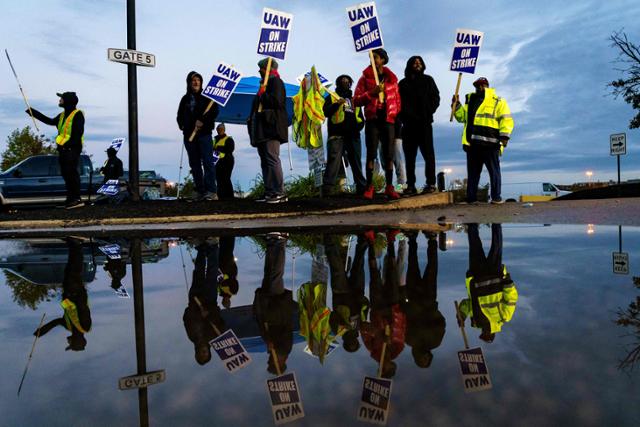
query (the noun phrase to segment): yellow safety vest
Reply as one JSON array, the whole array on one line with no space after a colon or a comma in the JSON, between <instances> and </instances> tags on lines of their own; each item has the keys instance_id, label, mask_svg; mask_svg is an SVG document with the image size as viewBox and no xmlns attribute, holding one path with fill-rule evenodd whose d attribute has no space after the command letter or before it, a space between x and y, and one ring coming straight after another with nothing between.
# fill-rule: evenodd
<instances>
[{"instance_id":1,"label":"yellow safety vest","mask_svg":"<svg viewBox=\"0 0 640 427\"><path fill-rule=\"evenodd\" d=\"M338 124L343 122L345 118L345 114L344 110L345 106L343 103L338 109L331 117L331 122L334 124ZM357 123L362 123L362 119L360 115L360 111L361 107L356 107L355 110L356 119Z\"/></svg>"},{"instance_id":2,"label":"yellow safety vest","mask_svg":"<svg viewBox=\"0 0 640 427\"><path fill-rule=\"evenodd\" d=\"M59 119L57 127L58 131L58 134L56 138L56 145L64 146L69 140L71 136L71 132L74 118L77 113L82 111L77 109L72 111L70 115L65 119L65 112L61 113ZM81 138L82 145L84 141L84 134Z\"/></svg>"},{"instance_id":3,"label":"yellow safety vest","mask_svg":"<svg viewBox=\"0 0 640 427\"><path fill-rule=\"evenodd\" d=\"M509 322L512 318L515 312L518 295L514 282L510 280L507 271L506 266L503 266L503 273L502 278L499 277L475 283L473 275L466 278L466 286L469 298L462 301L459 307L461 312L468 317L472 317L471 284L473 280L475 286L491 285L491 282L499 283L504 282L508 279L510 283L505 283L500 291L487 295L478 296L478 303L483 315L488 319L492 333L500 332L503 324Z\"/></svg>"},{"instance_id":4,"label":"yellow safety vest","mask_svg":"<svg viewBox=\"0 0 640 427\"><path fill-rule=\"evenodd\" d=\"M217 141L214 140L214 150L218 150L218 148L221 148L225 146L225 143L226 141L229 137L230 136L226 135L224 137ZM225 157L225 153L223 152L219 152L219 159L221 159Z\"/></svg>"},{"instance_id":5,"label":"yellow safety vest","mask_svg":"<svg viewBox=\"0 0 640 427\"><path fill-rule=\"evenodd\" d=\"M64 317L66 324L66 328L70 331L72 330L72 326L82 333L87 333L88 331L84 329L81 325L78 314L76 304L68 299L64 299L61 303L61 305L64 310Z\"/></svg>"},{"instance_id":6,"label":"yellow safety vest","mask_svg":"<svg viewBox=\"0 0 640 427\"><path fill-rule=\"evenodd\" d=\"M496 95L495 89L489 88L485 88L485 93L483 102L478 108L475 115L473 125L473 134L470 139L483 143L500 145L500 153L502 154L504 148L500 143L500 137L510 137L514 127L514 121L507 102L503 98ZM468 104L471 94L466 94L466 104L458 106L454 114L457 121L465 124L462 136L462 145L470 145L467 138L467 122Z\"/></svg>"}]
</instances>

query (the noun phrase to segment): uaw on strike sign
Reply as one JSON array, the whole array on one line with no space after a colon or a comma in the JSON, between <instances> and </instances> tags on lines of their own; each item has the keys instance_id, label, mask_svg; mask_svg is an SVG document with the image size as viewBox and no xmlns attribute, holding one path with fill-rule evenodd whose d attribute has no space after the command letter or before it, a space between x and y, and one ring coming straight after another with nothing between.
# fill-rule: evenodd
<instances>
[{"instance_id":1,"label":"uaw on strike sign","mask_svg":"<svg viewBox=\"0 0 640 427\"><path fill-rule=\"evenodd\" d=\"M450 69L452 71L463 73L467 73L474 74L480 48L484 37L484 33L479 31L464 29L457 29Z\"/></svg>"},{"instance_id":2,"label":"uaw on strike sign","mask_svg":"<svg viewBox=\"0 0 640 427\"><path fill-rule=\"evenodd\" d=\"M220 63L217 67L207 86L203 90L202 94L223 107L226 105L238 84L243 74L233 67L224 63Z\"/></svg>"},{"instance_id":3,"label":"uaw on strike sign","mask_svg":"<svg viewBox=\"0 0 640 427\"><path fill-rule=\"evenodd\" d=\"M264 7L262 16L261 29L257 51L258 54L284 60L292 23L293 15L287 13L274 10Z\"/></svg>"},{"instance_id":4,"label":"uaw on strike sign","mask_svg":"<svg viewBox=\"0 0 640 427\"><path fill-rule=\"evenodd\" d=\"M360 4L347 8L349 23L353 38L356 52L366 51L383 47L383 41L378 18L375 2L369 2Z\"/></svg>"}]
</instances>

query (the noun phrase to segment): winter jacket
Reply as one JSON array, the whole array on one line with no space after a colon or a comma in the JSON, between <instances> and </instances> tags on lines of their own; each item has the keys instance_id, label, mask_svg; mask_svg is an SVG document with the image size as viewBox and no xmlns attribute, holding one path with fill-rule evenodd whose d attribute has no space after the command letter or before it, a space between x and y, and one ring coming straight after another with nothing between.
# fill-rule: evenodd
<instances>
[{"instance_id":1,"label":"winter jacket","mask_svg":"<svg viewBox=\"0 0 640 427\"><path fill-rule=\"evenodd\" d=\"M366 120L372 120L376 118L379 109L386 108L386 122L394 124L396 117L401 112L401 104L397 78L395 74L386 67L383 68L384 74L384 88L385 100L384 105L380 103L378 95L371 92L376 86L373 70L369 65L364 71L357 84L353 101L356 106L364 106Z\"/></svg>"},{"instance_id":2,"label":"winter jacket","mask_svg":"<svg viewBox=\"0 0 640 427\"><path fill-rule=\"evenodd\" d=\"M374 360L380 362L383 344L385 341L385 329L388 325L390 329L390 336L385 358L394 359L401 353L404 348L406 328L406 316L401 310L399 304L394 304L389 310L372 310L371 315L372 319L371 323L363 323L361 326L361 331L363 342Z\"/></svg>"},{"instance_id":3,"label":"winter jacket","mask_svg":"<svg viewBox=\"0 0 640 427\"><path fill-rule=\"evenodd\" d=\"M201 80L203 79L198 73L190 72L187 77L187 91L180 101L177 113L177 121L179 128L187 140L190 137L195 127L196 120L200 120L203 124L202 128L198 132L199 135L211 135L215 125L215 120L219 111L218 106L215 102L207 113L204 113L211 101L210 99L202 95L201 92L195 94L191 93L190 84L192 76L200 76Z\"/></svg>"},{"instance_id":4,"label":"winter jacket","mask_svg":"<svg viewBox=\"0 0 640 427\"><path fill-rule=\"evenodd\" d=\"M413 76L407 76L399 82L399 89L402 108L401 119L404 125L410 126L433 122L433 115L439 106L440 100L439 91L433 78L428 75L420 74Z\"/></svg>"},{"instance_id":5,"label":"winter jacket","mask_svg":"<svg viewBox=\"0 0 640 427\"><path fill-rule=\"evenodd\" d=\"M285 102L286 102L286 93L284 84L280 77L276 74L271 74L268 81L266 89L261 95L256 95L253 102L250 117L247 123L251 144L252 146L256 146L261 143L271 140L276 140L282 143L288 143L288 119ZM262 106L262 111L258 111L260 103Z\"/></svg>"},{"instance_id":6,"label":"winter jacket","mask_svg":"<svg viewBox=\"0 0 640 427\"><path fill-rule=\"evenodd\" d=\"M118 157L108 158L105 164L100 170L104 177L104 181L112 180L116 180L120 178L123 174L123 163Z\"/></svg>"}]
</instances>

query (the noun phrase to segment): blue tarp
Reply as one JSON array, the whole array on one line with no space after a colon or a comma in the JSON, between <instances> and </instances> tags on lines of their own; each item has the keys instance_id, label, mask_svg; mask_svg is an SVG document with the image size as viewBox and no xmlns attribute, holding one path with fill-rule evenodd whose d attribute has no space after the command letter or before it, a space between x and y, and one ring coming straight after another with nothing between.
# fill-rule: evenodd
<instances>
[{"instance_id":1,"label":"blue tarp","mask_svg":"<svg viewBox=\"0 0 640 427\"><path fill-rule=\"evenodd\" d=\"M245 125L249 116L253 100L260 86L260 77L251 76L242 78L238 84L237 88L225 107L220 108L220 112L216 120L220 122ZM292 97L297 94L299 90L299 86L293 84L285 83L286 97L286 105L288 116L288 124L291 124L293 113L293 104Z\"/></svg>"}]
</instances>

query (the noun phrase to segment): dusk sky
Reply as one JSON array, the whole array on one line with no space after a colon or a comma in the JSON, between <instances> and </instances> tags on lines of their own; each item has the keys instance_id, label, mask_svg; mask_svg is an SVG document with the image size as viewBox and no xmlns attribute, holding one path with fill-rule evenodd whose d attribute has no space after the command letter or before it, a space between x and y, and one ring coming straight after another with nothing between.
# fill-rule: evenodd
<instances>
[{"instance_id":1,"label":"dusk sky","mask_svg":"<svg viewBox=\"0 0 640 427\"><path fill-rule=\"evenodd\" d=\"M606 84L621 76L614 62L617 56L608 39L613 31L624 30L632 41L640 44L640 4L638 0L494 1L481 5L473 1L437 2L433 1L379 0L377 4L385 47L390 57L389 67L401 78L409 56L422 55L440 90L442 102L435 116L434 131L437 169L452 168L454 177L465 177L465 160L460 141L462 126L448 121L450 101L457 75L448 70L456 28L468 28L486 32L475 76L464 75L460 92L468 93L476 76L487 76L493 88L510 103L516 127L502 160L503 182L548 181L564 184L586 180L585 171L592 170L594 180L616 179L616 160L609 156L609 134L627 132L628 155L622 157L622 180L640 178L638 141L640 132L627 129L634 110L621 99L613 99ZM177 180L182 137L175 120L178 101L185 91L185 76L192 69L208 78L219 61L236 65L246 76L257 75L257 45L262 7L268 7L294 14L293 27L286 59L279 68L284 80L291 83L314 64L330 80L345 72L357 80L368 62L368 55L355 53L345 10L356 1L255 1L247 0L190 2L137 0L137 49L156 54L157 67L138 69L140 153L140 169L154 169L170 180ZM0 20L0 48L7 48L32 106L53 117L58 112L56 92L76 91L86 117L85 148L100 165L105 157L104 151L113 137L127 136L127 66L107 61L107 48L126 48L126 0L24 0L4 3ZM6 136L13 130L31 124L8 63L2 55L0 75L0 151L6 148ZM236 167L232 179L246 190L259 169L258 153L249 144L245 126L228 126L228 132L236 141ZM289 168L286 144L281 153L285 175L307 175L306 153L293 145L293 172ZM55 128L40 125L47 136L55 136ZM126 147L119 153L127 166L128 152Z\"/></svg>"}]
</instances>

